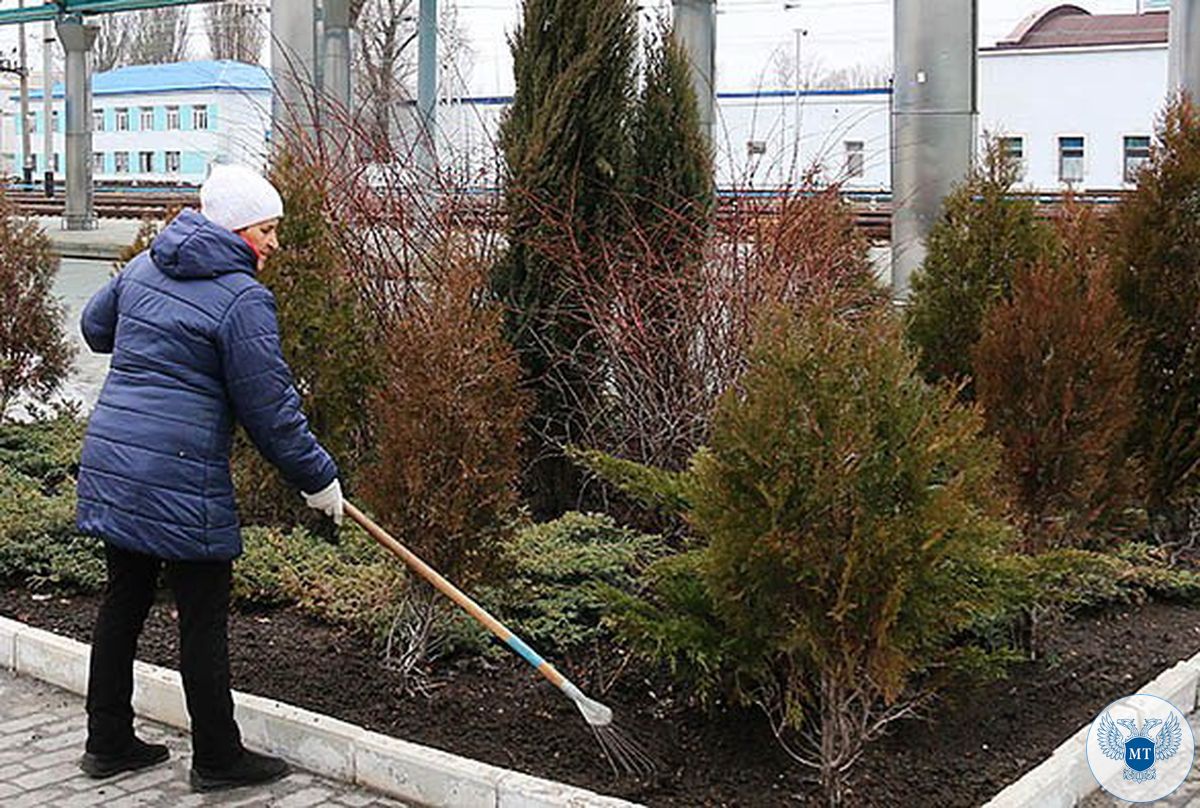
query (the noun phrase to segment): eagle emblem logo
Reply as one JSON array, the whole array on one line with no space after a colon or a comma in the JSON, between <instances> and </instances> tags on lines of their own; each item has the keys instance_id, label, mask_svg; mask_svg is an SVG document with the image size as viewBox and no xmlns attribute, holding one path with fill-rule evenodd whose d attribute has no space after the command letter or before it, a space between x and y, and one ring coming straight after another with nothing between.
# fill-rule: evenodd
<instances>
[{"instance_id":1,"label":"eagle emblem logo","mask_svg":"<svg viewBox=\"0 0 1200 808\"><path fill-rule=\"evenodd\" d=\"M1126 718L1113 719L1108 711L1101 716L1097 740L1102 754L1111 759L1124 761L1123 779L1137 783L1156 779L1156 764L1171 758L1179 752L1183 735L1180 723L1175 714L1170 714L1166 721L1156 718L1146 718L1139 729L1134 719Z\"/></svg>"}]
</instances>

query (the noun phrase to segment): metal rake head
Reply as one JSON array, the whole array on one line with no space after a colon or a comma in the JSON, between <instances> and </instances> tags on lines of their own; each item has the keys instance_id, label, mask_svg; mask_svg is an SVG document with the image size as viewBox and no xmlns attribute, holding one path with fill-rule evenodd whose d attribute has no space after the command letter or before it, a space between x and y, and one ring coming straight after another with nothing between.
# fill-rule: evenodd
<instances>
[{"instance_id":1,"label":"metal rake head","mask_svg":"<svg viewBox=\"0 0 1200 808\"><path fill-rule=\"evenodd\" d=\"M629 775L637 777L649 777L658 768L652 758L636 741L613 726L613 713L610 707L586 696L572 684L564 683L563 689L572 700L587 722L616 776Z\"/></svg>"},{"instance_id":2,"label":"metal rake head","mask_svg":"<svg viewBox=\"0 0 1200 808\"><path fill-rule=\"evenodd\" d=\"M657 765L647 752L633 739L609 724L608 726L591 726L594 735L616 776L627 775L646 779L656 772Z\"/></svg>"}]
</instances>

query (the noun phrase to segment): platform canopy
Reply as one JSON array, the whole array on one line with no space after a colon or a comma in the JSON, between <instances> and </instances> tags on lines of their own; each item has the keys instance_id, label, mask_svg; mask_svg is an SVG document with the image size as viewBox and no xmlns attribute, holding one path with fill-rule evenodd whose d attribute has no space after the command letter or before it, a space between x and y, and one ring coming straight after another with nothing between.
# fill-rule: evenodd
<instances>
[{"instance_id":1,"label":"platform canopy","mask_svg":"<svg viewBox=\"0 0 1200 808\"><path fill-rule=\"evenodd\" d=\"M91 15L140 10L182 5L189 5L213 0L56 0L37 6L32 6L22 9L12 9L0 10L0 25L53 21L65 15Z\"/></svg>"}]
</instances>

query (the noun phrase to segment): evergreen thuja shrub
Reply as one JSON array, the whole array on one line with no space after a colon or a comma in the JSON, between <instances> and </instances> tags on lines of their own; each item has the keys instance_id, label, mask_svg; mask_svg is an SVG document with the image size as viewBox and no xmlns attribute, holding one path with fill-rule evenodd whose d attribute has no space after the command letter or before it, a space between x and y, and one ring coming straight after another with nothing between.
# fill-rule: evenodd
<instances>
[{"instance_id":1,"label":"evergreen thuja shrub","mask_svg":"<svg viewBox=\"0 0 1200 808\"><path fill-rule=\"evenodd\" d=\"M1193 98L1183 96L1168 107L1159 124L1149 163L1139 175L1137 189L1121 204L1115 216L1112 256L1117 296L1142 350L1136 376L1141 405L1133 433L1133 445L1144 461L1147 505L1161 537L1178 531L1186 523L1184 502L1195 495L1200 476L1200 291L1200 109Z\"/></svg>"},{"instance_id":2,"label":"evergreen thuja shrub","mask_svg":"<svg viewBox=\"0 0 1200 808\"><path fill-rule=\"evenodd\" d=\"M1058 227L1060 249L1015 277L1011 299L999 301L984 317L981 338L972 355L977 399L984 409L988 427L1004 446L1005 468L1025 520L1026 550L1035 552L1056 546L1074 547L1107 545L1126 527L1136 499L1137 470L1129 453L1128 437L1137 415L1136 348L1112 287L1101 222L1093 209L1069 203Z\"/></svg>"},{"instance_id":3,"label":"evergreen thuja shrub","mask_svg":"<svg viewBox=\"0 0 1200 808\"><path fill-rule=\"evenodd\" d=\"M0 193L0 300L4 300L4 311L0 318L0 422L4 421L15 401L21 396L40 403L48 400L68 376L75 349L64 331L64 308L52 290L60 261L52 250L50 240L37 223L20 216L6 196Z\"/></svg>"},{"instance_id":4,"label":"evergreen thuja shrub","mask_svg":"<svg viewBox=\"0 0 1200 808\"><path fill-rule=\"evenodd\" d=\"M275 296L282 351L291 369L310 428L338 465L344 490L354 490L356 472L370 448L368 416L365 405L378 377L377 336L352 273L337 248L339 223L328 214L330 197L334 192L322 166L299 151L283 150L277 155L269 176L283 197L285 213L278 230L280 247L259 273L259 279ZM240 429L233 450L234 477L244 522L271 524L304 524L317 531L330 530L328 520L305 507L301 497L256 450Z\"/></svg>"},{"instance_id":5,"label":"evergreen thuja shrub","mask_svg":"<svg viewBox=\"0 0 1200 808\"><path fill-rule=\"evenodd\" d=\"M993 304L1011 295L1012 280L1018 272L1028 270L1054 246L1050 226L1036 218L1035 202L1010 195L1018 177L1016 165L1002 153L998 141L992 140L970 176L945 199L942 216L929 232L926 259L913 279L907 314L907 336L918 351L921 372L927 380L964 384L963 397L971 397L971 351L980 338L983 317Z\"/></svg>"},{"instance_id":6,"label":"evergreen thuja shrub","mask_svg":"<svg viewBox=\"0 0 1200 808\"><path fill-rule=\"evenodd\" d=\"M697 537L697 546L654 570L657 598L625 621L657 643L657 655L685 665L741 702L763 707L778 737L798 761L816 770L829 801L843 797L849 769L863 748L890 721L905 715L958 663L978 665L989 653L961 641L979 617L1004 599L1003 576L984 574L1006 551L1010 536L994 486L1000 459L977 411L960 406L948 388L929 386L916 375L916 360L904 346L900 326L885 306L849 315L819 303L798 312L776 311L762 321L745 372L716 409L710 440L682 474L665 473L586 453L580 455L590 468L631 492L680 509ZM650 629L646 617L655 610L665 618L663 629Z\"/></svg>"},{"instance_id":7,"label":"evergreen thuja shrub","mask_svg":"<svg viewBox=\"0 0 1200 808\"><path fill-rule=\"evenodd\" d=\"M486 299L484 272L478 261L458 248L444 245L432 260L441 268L437 278L431 278L422 297L397 315L378 346L389 373L366 403L374 424L377 455L364 474L364 491L375 514L401 540L448 576L463 582L479 575L489 564L485 543L496 538L516 508L523 420L529 409L529 396L521 389L519 362L504 338L502 308Z\"/></svg>"},{"instance_id":8,"label":"evergreen thuja shrub","mask_svg":"<svg viewBox=\"0 0 1200 808\"><path fill-rule=\"evenodd\" d=\"M429 257L440 272L429 278L422 295L397 314L378 345L387 374L366 404L372 420L377 459L364 468L363 492L376 517L394 536L459 586L469 586L489 572L517 507L523 425L531 406L528 395L521 387L520 363L503 333L503 309L487 297L485 275L481 262L464 248L446 244ZM428 656L446 600L423 583L408 592L393 637L396 663L405 674L415 670Z\"/></svg>"}]
</instances>

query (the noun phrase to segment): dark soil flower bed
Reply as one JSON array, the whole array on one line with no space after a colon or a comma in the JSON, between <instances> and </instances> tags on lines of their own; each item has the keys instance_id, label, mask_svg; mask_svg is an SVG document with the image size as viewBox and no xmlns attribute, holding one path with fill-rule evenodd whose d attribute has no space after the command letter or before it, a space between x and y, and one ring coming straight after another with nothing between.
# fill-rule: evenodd
<instances>
[{"instance_id":1,"label":"dark soil flower bed","mask_svg":"<svg viewBox=\"0 0 1200 808\"><path fill-rule=\"evenodd\" d=\"M292 610L233 614L231 636L234 687L350 721L384 733L465 756L652 805L768 806L804 804L815 799L802 771L777 747L761 715L751 710L730 710L707 716L657 677L647 679L627 671L602 699L616 708L620 725L636 735L659 762L659 774L651 781L613 778L575 708L515 657L497 664L481 658L447 661L438 668L435 685L427 695L400 696L395 675L382 667L369 642L351 632L313 622ZM1052 631L1044 659L1015 668L1008 680L972 690L946 693L926 721L902 723L869 750L857 771L854 802L863 805L978 806L1038 762L1111 700L1130 693L1165 668L1200 651L1200 609L1175 604L1151 603L1091 615ZM0 614L87 641L98 600L93 596L35 596L21 588L0 589ZM169 602L153 609L138 654L148 662L174 667L177 653L175 626Z\"/></svg>"}]
</instances>

